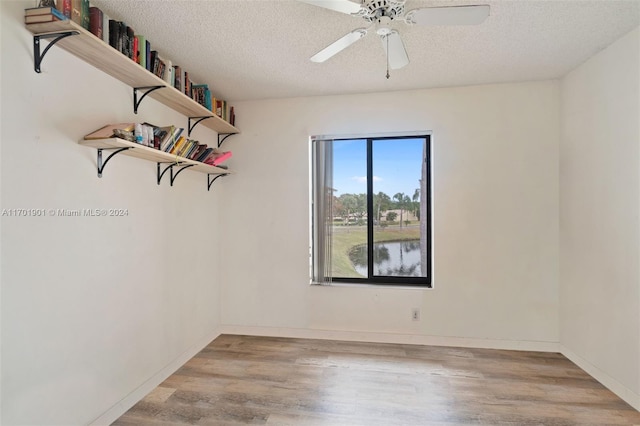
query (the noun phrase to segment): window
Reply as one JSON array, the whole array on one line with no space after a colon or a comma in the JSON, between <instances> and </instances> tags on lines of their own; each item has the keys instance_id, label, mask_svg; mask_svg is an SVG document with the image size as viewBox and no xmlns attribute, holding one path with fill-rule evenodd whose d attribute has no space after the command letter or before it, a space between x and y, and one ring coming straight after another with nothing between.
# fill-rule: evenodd
<instances>
[{"instance_id":1,"label":"window","mask_svg":"<svg viewBox=\"0 0 640 426\"><path fill-rule=\"evenodd\" d=\"M432 287L430 141L430 135L356 138L312 137L312 282L317 283L343 282Z\"/></svg>"}]
</instances>

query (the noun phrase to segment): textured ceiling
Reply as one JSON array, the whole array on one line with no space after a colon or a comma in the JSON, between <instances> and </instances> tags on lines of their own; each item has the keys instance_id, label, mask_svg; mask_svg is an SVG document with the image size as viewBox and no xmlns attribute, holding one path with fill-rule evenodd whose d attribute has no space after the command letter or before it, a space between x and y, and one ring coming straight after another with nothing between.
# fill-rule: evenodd
<instances>
[{"instance_id":1,"label":"textured ceiling","mask_svg":"<svg viewBox=\"0 0 640 426\"><path fill-rule=\"evenodd\" d=\"M406 0L406 10L422 7L479 4L489 4L492 12L485 22L478 26L426 27L410 26L398 21L394 26L402 36L411 62L408 66L391 72L390 80L385 79L386 60L380 40L373 32L324 63L312 63L308 58L352 30L368 26L364 20L293 0L208 0L93 0L112 19L124 21L150 40L154 49L185 68L196 82L209 84L215 96L233 101L241 100L373 92L550 79L560 77L640 24L640 0L558 0L462 1Z\"/></svg>"}]
</instances>

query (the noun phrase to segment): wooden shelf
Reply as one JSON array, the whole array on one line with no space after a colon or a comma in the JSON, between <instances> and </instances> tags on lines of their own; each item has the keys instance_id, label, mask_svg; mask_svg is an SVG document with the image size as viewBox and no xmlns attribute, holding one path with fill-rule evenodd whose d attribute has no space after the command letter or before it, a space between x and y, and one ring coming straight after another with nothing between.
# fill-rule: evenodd
<instances>
[{"instance_id":1,"label":"wooden shelf","mask_svg":"<svg viewBox=\"0 0 640 426\"><path fill-rule=\"evenodd\" d=\"M163 88L155 90L148 95L167 106L188 117L200 117L211 116L213 117L202 121L200 124L221 134L232 134L239 133L238 129L222 119L209 110L127 57L71 20L32 24L26 24L27 29L32 33L40 36L68 31L77 31L77 35L66 37L58 41L56 45L133 88L153 86L163 86Z\"/></svg>"},{"instance_id":2,"label":"wooden shelf","mask_svg":"<svg viewBox=\"0 0 640 426\"><path fill-rule=\"evenodd\" d=\"M99 149L106 149L113 150L121 148L131 148L121 152L122 154L158 163L168 163L179 162L182 166L187 165L193 165L187 169L189 170L214 175L231 174L231 171L225 169L182 157L122 139L116 138L110 138L106 139L101 139L81 140L78 144Z\"/></svg>"}]
</instances>

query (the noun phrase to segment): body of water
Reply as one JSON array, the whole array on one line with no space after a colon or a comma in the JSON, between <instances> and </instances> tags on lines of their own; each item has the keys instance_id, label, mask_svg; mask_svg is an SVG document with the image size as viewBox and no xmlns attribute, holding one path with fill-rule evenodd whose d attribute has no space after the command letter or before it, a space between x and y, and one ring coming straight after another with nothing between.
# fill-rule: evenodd
<instances>
[{"instance_id":1,"label":"body of water","mask_svg":"<svg viewBox=\"0 0 640 426\"><path fill-rule=\"evenodd\" d=\"M421 267L420 244L420 240L410 240L406 241L375 243L373 252L374 264L374 269L373 274L377 276L410 276L417 277L421 276ZM356 271L361 275L367 277L367 244L353 247L349 254L350 259Z\"/></svg>"}]
</instances>

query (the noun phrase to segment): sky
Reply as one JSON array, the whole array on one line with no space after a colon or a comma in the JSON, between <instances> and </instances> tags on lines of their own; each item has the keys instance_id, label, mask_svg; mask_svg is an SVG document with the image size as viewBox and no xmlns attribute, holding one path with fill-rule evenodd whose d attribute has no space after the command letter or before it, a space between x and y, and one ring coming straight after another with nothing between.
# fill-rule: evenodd
<instances>
[{"instance_id":1,"label":"sky","mask_svg":"<svg viewBox=\"0 0 640 426\"><path fill-rule=\"evenodd\" d=\"M373 140L373 165L374 193L383 192L391 197L400 191L411 198L418 187L421 175L422 157L424 139L393 139ZM335 195L339 196L345 193L366 193L366 140L341 140L334 141L333 150L333 186L336 190Z\"/></svg>"}]
</instances>

